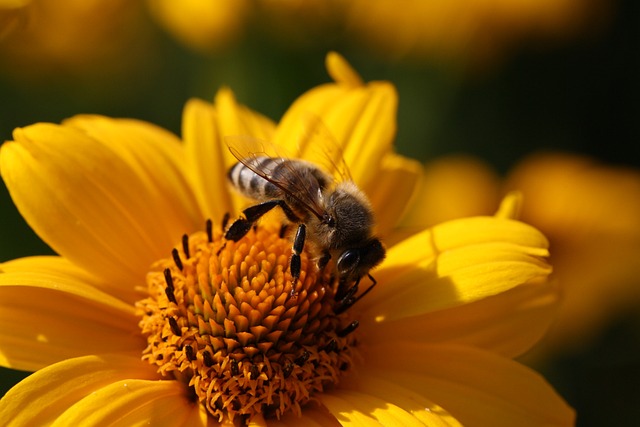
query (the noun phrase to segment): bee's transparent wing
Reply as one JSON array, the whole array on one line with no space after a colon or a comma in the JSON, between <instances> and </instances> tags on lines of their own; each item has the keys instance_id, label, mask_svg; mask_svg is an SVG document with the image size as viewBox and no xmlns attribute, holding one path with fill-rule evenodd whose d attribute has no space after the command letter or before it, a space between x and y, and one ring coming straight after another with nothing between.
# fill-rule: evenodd
<instances>
[{"instance_id":1,"label":"bee's transparent wing","mask_svg":"<svg viewBox=\"0 0 640 427\"><path fill-rule=\"evenodd\" d=\"M289 158L282 155L281 150L270 143L250 137L225 137L231 153L238 161L262 178L278 187L311 213L320 219L324 218L325 212L323 207L319 202L318 197L322 189L320 183L315 180L310 180L308 175L302 175L296 165L304 161ZM288 173L275 175L274 170L279 167L287 168ZM273 161L266 163L260 161L260 157L269 157Z\"/></svg>"},{"instance_id":2,"label":"bee's transparent wing","mask_svg":"<svg viewBox=\"0 0 640 427\"><path fill-rule=\"evenodd\" d=\"M299 156L311 160L339 181L352 180L348 166L344 158L344 151L345 147L335 137L319 116L311 113L307 113L301 117L300 135L297 141L297 149Z\"/></svg>"}]
</instances>

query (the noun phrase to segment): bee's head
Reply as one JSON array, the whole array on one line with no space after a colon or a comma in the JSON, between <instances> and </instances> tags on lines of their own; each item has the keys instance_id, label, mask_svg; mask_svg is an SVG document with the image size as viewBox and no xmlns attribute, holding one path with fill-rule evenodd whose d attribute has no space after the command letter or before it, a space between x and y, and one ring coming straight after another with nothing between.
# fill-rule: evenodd
<instances>
[{"instance_id":1,"label":"bee's head","mask_svg":"<svg viewBox=\"0 0 640 427\"><path fill-rule=\"evenodd\" d=\"M380 240L376 238L372 238L364 243L364 245L354 248L347 249L341 253L337 260L337 268L340 278L349 281L356 280L365 275L374 267L380 263L385 258L385 249Z\"/></svg>"}]
</instances>

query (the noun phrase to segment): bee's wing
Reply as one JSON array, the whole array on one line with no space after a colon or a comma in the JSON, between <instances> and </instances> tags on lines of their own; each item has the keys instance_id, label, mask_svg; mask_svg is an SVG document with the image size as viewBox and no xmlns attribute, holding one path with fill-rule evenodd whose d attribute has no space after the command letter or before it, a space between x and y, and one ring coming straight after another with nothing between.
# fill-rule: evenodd
<instances>
[{"instance_id":1,"label":"bee's wing","mask_svg":"<svg viewBox=\"0 0 640 427\"><path fill-rule=\"evenodd\" d=\"M302 206L319 219L325 217L325 210L319 202L319 195L323 187L318 181L302 174L299 169L295 167L295 163L301 161L295 160L290 161L275 151L274 145L248 137L226 137L229 150L238 161L262 178L276 186L295 200ZM289 173L275 175L274 170L279 167L286 167ZM273 161L266 163L260 161L259 157L269 157ZM266 152L264 146L268 146L272 149Z\"/></svg>"},{"instance_id":2,"label":"bee's wing","mask_svg":"<svg viewBox=\"0 0 640 427\"><path fill-rule=\"evenodd\" d=\"M301 135L298 141L298 150L301 156L305 158L312 158L321 167L331 175L340 181L353 180L350 173L348 166L344 158L344 148L324 123L319 116L311 113L307 113L301 117Z\"/></svg>"}]
</instances>

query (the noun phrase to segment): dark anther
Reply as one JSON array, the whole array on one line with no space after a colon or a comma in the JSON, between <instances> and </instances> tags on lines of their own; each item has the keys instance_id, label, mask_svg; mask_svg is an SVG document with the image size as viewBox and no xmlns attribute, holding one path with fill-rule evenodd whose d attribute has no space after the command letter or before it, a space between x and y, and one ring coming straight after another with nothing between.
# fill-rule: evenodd
<instances>
[{"instance_id":1,"label":"dark anther","mask_svg":"<svg viewBox=\"0 0 640 427\"><path fill-rule=\"evenodd\" d=\"M194 403L198 401L198 397L194 387L193 386L189 386L186 391L186 396L188 401L192 403Z\"/></svg>"},{"instance_id":2,"label":"dark anther","mask_svg":"<svg viewBox=\"0 0 640 427\"><path fill-rule=\"evenodd\" d=\"M337 343L335 339L331 339L328 344L327 344L319 350L324 351L327 353L328 353L336 351L337 347Z\"/></svg>"},{"instance_id":3,"label":"dark anther","mask_svg":"<svg viewBox=\"0 0 640 427\"><path fill-rule=\"evenodd\" d=\"M231 359L230 365L231 369L231 372L233 376L236 376L240 374L239 366L237 361L235 359Z\"/></svg>"},{"instance_id":4,"label":"dark anther","mask_svg":"<svg viewBox=\"0 0 640 427\"><path fill-rule=\"evenodd\" d=\"M223 409L224 407L223 401L221 397L218 397L214 403L215 408L219 410Z\"/></svg>"},{"instance_id":5,"label":"dark anther","mask_svg":"<svg viewBox=\"0 0 640 427\"><path fill-rule=\"evenodd\" d=\"M228 212L226 212L223 217L222 222L222 230L225 230L230 218L230 213Z\"/></svg>"},{"instance_id":6,"label":"dark anther","mask_svg":"<svg viewBox=\"0 0 640 427\"><path fill-rule=\"evenodd\" d=\"M189 241L189 236L186 234L185 233L182 237L182 241L183 251L187 260L188 259L190 258Z\"/></svg>"},{"instance_id":7,"label":"dark anther","mask_svg":"<svg viewBox=\"0 0 640 427\"><path fill-rule=\"evenodd\" d=\"M344 312L352 306L357 300L357 299L353 297L348 297L350 298L344 297L338 304L334 310L334 314L338 315Z\"/></svg>"},{"instance_id":8,"label":"dark anther","mask_svg":"<svg viewBox=\"0 0 640 427\"><path fill-rule=\"evenodd\" d=\"M173 290L174 288L173 280L172 277L171 272L169 268L166 268L163 273L164 273L165 283L166 281L167 287L167 288Z\"/></svg>"},{"instance_id":9,"label":"dark anther","mask_svg":"<svg viewBox=\"0 0 640 427\"><path fill-rule=\"evenodd\" d=\"M175 335L180 336L182 335L181 329L178 324L175 318L171 317L169 317L168 320L172 331Z\"/></svg>"},{"instance_id":10,"label":"dark anther","mask_svg":"<svg viewBox=\"0 0 640 427\"><path fill-rule=\"evenodd\" d=\"M202 354L203 356L203 361L206 367L212 367L215 363L215 362L211 354L208 350L204 350Z\"/></svg>"},{"instance_id":11,"label":"dark anther","mask_svg":"<svg viewBox=\"0 0 640 427\"><path fill-rule=\"evenodd\" d=\"M293 362L299 366L305 365L303 364L306 363L310 356L310 354L308 351L304 350L304 352L298 357Z\"/></svg>"},{"instance_id":12,"label":"dark anther","mask_svg":"<svg viewBox=\"0 0 640 427\"><path fill-rule=\"evenodd\" d=\"M185 354L187 358L189 361L193 361L196 360L196 356L193 347L190 345L185 345L184 350L185 350Z\"/></svg>"},{"instance_id":13,"label":"dark anther","mask_svg":"<svg viewBox=\"0 0 640 427\"><path fill-rule=\"evenodd\" d=\"M206 222L206 232L209 244L213 242L213 229L212 231L213 224L211 219L207 219Z\"/></svg>"},{"instance_id":14,"label":"dark anther","mask_svg":"<svg viewBox=\"0 0 640 427\"><path fill-rule=\"evenodd\" d=\"M348 325L348 326L341 330L337 332L338 337L344 337L346 336L355 330L359 325L359 321L355 320Z\"/></svg>"},{"instance_id":15,"label":"dark anther","mask_svg":"<svg viewBox=\"0 0 640 427\"><path fill-rule=\"evenodd\" d=\"M172 255L174 262L179 270L182 270L183 268L183 264L178 251L176 248L173 248L172 251Z\"/></svg>"},{"instance_id":16,"label":"dark anther","mask_svg":"<svg viewBox=\"0 0 640 427\"><path fill-rule=\"evenodd\" d=\"M292 364L291 361L287 359L286 358L284 363L283 370L283 375L285 379L289 377L291 374L294 368L293 362Z\"/></svg>"},{"instance_id":17,"label":"dark anther","mask_svg":"<svg viewBox=\"0 0 640 427\"><path fill-rule=\"evenodd\" d=\"M288 228L288 224L283 224L280 229L279 233L279 237L281 238L285 238L284 237Z\"/></svg>"},{"instance_id":18,"label":"dark anther","mask_svg":"<svg viewBox=\"0 0 640 427\"><path fill-rule=\"evenodd\" d=\"M255 234L257 232L257 228L258 228L257 224L255 224L252 226L252 230Z\"/></svg>"},{"instance_id":19,"label":"dark anther","mask_svg":"<svg viewBox=\"0 0 640 427\"><path fill-rule=\"evenodd\" d=\"M257 365L253 364L252 364L250 368L250 379L254 380L258 378L260 374L260 370Z\"/></svg>"},{"instance_id":20,"label":"dark anther","mask_svg":"<svg viewBox=\"0 0 640 427\"><path fill-rule=\"evenodd\" d=\"M175 304L177 304L177 301L175 297L174 292L172 287L166 287L165 289L165 293L169 301Z\"/></svg>"}]
</instances>

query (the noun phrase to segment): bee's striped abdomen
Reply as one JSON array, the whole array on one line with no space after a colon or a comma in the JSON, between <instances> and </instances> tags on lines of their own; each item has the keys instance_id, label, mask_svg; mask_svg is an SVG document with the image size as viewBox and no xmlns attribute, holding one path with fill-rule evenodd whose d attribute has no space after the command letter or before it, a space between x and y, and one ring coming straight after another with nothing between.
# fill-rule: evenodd
<instances>
[{"instance_id":1,"label":"bee's striped abdomen","mask_svg":"<svg viewBox=\"0 0 640 427\"><path fill-rule=\"evenodd\" d=\"M281 190L273 184L255 172L249 167L241 162L237 162L228 172L228 178L234 187L247 197L259 200L271 198L278 198L281 194ZM279 174L279 169L282 169L283 160L262 156L247 161L251 166L260 171L264 171L265 174L275 176Z\"/></svg>"}]
</instances>

